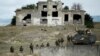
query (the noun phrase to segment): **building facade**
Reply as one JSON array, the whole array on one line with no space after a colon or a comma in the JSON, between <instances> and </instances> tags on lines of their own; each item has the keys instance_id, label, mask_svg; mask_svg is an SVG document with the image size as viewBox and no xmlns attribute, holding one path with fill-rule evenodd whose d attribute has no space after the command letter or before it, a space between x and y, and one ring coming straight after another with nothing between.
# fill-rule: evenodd
<instances>
[{"instance_id":1,"label":"building facade","mask_svg":"<svg viewBox=\"0 0 100 56\"><path fill-rule=\"evenodd\" d=\"M39 25L50 26L62 25L71 24L79 24L84 25L84 17L85 11L83 10L67 10L63 9L63 4L65 4L60 1L56 1L48 0L46 1L39 1L37 4L37 8L33 9L23 9L19 11L16 11L16 25L21 26L30 26L34 25L41 26Z\"/></svg>"}]
</instances>

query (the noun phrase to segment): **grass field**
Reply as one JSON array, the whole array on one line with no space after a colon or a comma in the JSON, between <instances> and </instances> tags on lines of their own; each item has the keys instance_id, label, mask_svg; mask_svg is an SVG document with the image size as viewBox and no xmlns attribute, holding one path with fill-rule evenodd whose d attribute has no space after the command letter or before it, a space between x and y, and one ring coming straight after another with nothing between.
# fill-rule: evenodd
<instances>
[{"instance_id":1,"label":"grass field","mask_svg":"<svg viewBox=\"0 0 100 56\"><path fill-rule=\"evenodd\" d=\"M96 34L97 37L97 41L100 41L100 22L96 22L94 25L94 29L91 30L95 33L93 34Z\"/></svg>"},{"instance_id":2,"label":"grass field","mask_svg":"<svg viewBox=\"0 0 100 56\"><path fill-rule=\"evenodd\" d=\"M13 26L11 27L6 26L4 27L0 27L0 55L2 55L2 53L9 52L9 50L10 46L14 45L12 46L16 47L17 51L15 52L18 52L19 45L20 47L22 45L26 48L30 47L28 46L30 42L31 44L31 42L34 43L36 46L36 44L40 44L39 45L43 43L46 44L48 42L50 42L53 46L55 41L55 40L61 37L63 37L68 34L73 34L75 29L75 28L71 26L67 27L59 27L61 28L57 27L47 27L39 26L25 27L20 27L22 26L18 27ZM97 38L97 43L100 44L99 40L100 42L100 23L95 23L95 28L92 29L93 33L96 34ZM68 40L66 38L63 40ZM26 51L28 50L30 49L26 49ZM71 33L68 33L69 32Z\"/></svg>"}]
</instances>

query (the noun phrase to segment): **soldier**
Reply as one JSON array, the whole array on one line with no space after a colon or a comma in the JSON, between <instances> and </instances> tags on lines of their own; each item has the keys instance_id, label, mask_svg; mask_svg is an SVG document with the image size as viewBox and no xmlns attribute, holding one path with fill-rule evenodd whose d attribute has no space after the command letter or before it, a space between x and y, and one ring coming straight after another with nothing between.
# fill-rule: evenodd
<instances>
[{"instance_id":1,"label":"soldier","mask_svg":"<svg viewBox=\"0 0 100 56\"><path fill-rule=\"evenodd\" d=\"M60 45L63 46L64 40L62 37L60 40Z\"/></svg>"},{"instance_id":2,"label":"soldier","mask_svg":"<svg viewBox=\"0 0 100 56\"><path fill-rule=\"evenodd\" d=\"M36 46L37 47L39 47L38 43Z\"/></svg>"},{"instance_id":3,"label":"soldier","mask_svg":"<svg viewBox=\"0 0 100 56\"><path fill-rule=\"evenodd\" d=\"M19 50L22 54L23 52L23 48L24 47L20 46Z\"/></svg>"},{"instance_id":4,"label":"soldier","mask_svg":"<svg viewBox=\"0 0 100 56\"><path fill-rule=\"evenodd\" d=\"M63 37L62 39L61 37L60 42L63 43L64 41Z\"/></svg>"},{"instance_id":5,"label":"soldier","mask_svg":"<svg viewBox=\"0 0 100 56\"><path fill-rule=\"evenodd\" d=\"M60 46L59 41L56 40L55 43L56 46Z\"/></svg>"},{"instance_id":6,"label":"soldier","mask_svg":"<svg viewBox=\"0 0 100 56\"><path fill-rule=\"evenodd\" d=\"M47 43L47 47L51 46L49 45L51 44Z\"/></svg>"},{"instance_id":7,"label":"soldier","mask_svg":"<svg viewBox=\"0 0 100 56\"><path fill-rule=\"evenodd\" d=\"M59 39L56 41L59 43L62 41Z\"/></svg>"},{"instance_id":8,"label":"soldier","mask_svg":"<svg viewBox=\"0 0 100 56\"><path fill-rule=\"evenodd\" d=\"M70 41L71 40L69 36L68 35L67 39L69 43Z\"/></svg>"},{"instance_id":9,"label":"soldier","mask_svg":"<svg viewBox=\"0 0 100 56\"><path fill-rule=\"evenodd\" d=\"M29 49L30 47L30 53L33 53L33 46L31 42Z\"/></svg>"},{"instance_id":10,"label":"soldier","mask_svg":"<svg viewBox=\"0 0 100 56\"><path fill-rule=\"evenodd\" d=\"M10 48L10 52L13 53L14 53L14 47L12 45Z\"/></svg>"},{"instance_id":11,"label":"soldier","mask_svg":"<svg viewBox=\"0 0 100 56\"><path fill-rule=\"evenodd\" d=\"M44 47L43 42L41 46L42 47Z\"/></svg>"}]
</instances>

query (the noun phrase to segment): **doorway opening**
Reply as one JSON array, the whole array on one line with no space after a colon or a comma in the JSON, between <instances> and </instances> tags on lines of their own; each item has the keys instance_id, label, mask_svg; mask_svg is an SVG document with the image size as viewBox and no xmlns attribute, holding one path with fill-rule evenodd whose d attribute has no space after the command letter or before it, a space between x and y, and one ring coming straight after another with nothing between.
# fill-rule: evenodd
<instances>
[{"instance_id":1,"label":"doorway opening","mask_svg":"<svg viewBox=\"0 0 100 56\"><path fill-rule=\"evenodd\" d=\"M64 19L65 22L68 21L68 14L65 14Z\"/></svg>"}]
</instances>

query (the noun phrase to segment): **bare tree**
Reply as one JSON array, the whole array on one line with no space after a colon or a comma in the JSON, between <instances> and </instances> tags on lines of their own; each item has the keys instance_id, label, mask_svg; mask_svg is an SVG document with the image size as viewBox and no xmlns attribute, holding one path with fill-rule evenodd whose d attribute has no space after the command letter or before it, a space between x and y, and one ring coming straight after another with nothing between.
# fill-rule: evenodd
<instances>
[{"instance_id":1,"label":"bare tree","mask_svg":"<svg viewBox=\"0 0 100 56\"><path fill-rule=\"evenodd\" d=\"M82 10L82 8L81 4L77 3L79 4L74 3L72 7L72 10Z\"/></svg>"},{"instance_id":2,"label":"bare tree","mask_svg":"<svg viewBox=\"0 0 100 56\"><path fill-rule=\"evenodd\" d=\"M78 3L77 6L77 10L82 10L82 8L81 4Z\"/></svg>"},{"instance_id":3,"label":"bare tree","mask_svg":"<svg viewBox=\"0 0 100 56\"><path fill-rule=\"evenodd\" d=\"M76 8L77 4L75 2L72 6L72 10L76 10Z\"/></svg>"}]
</instances>

